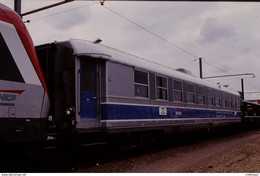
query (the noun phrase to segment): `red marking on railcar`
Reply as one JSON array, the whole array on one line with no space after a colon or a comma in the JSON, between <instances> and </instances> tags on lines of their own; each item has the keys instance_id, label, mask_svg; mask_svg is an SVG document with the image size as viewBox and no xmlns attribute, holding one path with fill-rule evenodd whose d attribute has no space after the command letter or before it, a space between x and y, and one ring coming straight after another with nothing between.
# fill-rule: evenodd
<instances>
[{"instance_id":1,"label":"red marking on railcar","mask_svg":"<svg viewBox=\"0 0 260 176\"><path fill-rule=\"evenodd\" d=\"M44 77L38 58L36 53L34 45L29 33L20 16L15 12L9 8L1 4L0 5L0 11L1 15L0 16L0 20L13 24L15 27L28 55L41 82L43 87L49 97L49 95Z\"/></svg>"},{"instance_id":2,"label":"red marking on railcar","mask_svg":"<svg viewBox=\"0 0 260 176\"><path fill-rule=\"evenodd\" d=\"M0 90L0 92L9 93L16 93L20 95L21 94L26 90Z\"/></svg>"},{"instance_id":3,"label":"red marking on railcar","mask_svg":"<svg viewBox=\"0 0 260 176\"><path fill-rule=\"evenodd\" d=\"M10 20L2 10L1 8L0 10L0 20L8 23L12 23L11 22Z\"/></svg>"}]
</instances>

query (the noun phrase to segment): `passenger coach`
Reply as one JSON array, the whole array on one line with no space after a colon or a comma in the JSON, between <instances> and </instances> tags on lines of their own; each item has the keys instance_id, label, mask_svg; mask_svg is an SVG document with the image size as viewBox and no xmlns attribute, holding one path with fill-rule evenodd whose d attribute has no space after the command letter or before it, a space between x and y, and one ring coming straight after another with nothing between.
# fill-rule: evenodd
<instances>
[{"instance_id":1,"label":"passenger coach","mask_svg":"<svg viewBox=\"0 0 260 176\"><path fill-rule=\"evenodd\" d=\"M89 41L77 40L64 41L66 42L56 42L36 47L40 62L43 68L50 96L51 106L50 116L52 116L55 123L58 128L64 130L81 132L96 131L117 132L128 131L126 132L159 129L163 129L167 127L205 125L209 127L220 124L240 123L240 107L239 94L213 85L206 81L187 74L182 73L171 68L100 44L95 44Z\"/></svg>"}]
</instances>

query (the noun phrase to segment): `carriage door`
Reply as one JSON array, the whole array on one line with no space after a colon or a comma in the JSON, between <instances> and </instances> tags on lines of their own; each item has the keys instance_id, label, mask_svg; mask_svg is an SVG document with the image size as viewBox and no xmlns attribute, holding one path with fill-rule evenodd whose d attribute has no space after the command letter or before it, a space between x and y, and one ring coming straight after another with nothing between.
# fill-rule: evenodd
<instances>
[{"instance_id":1,"label":"carriage door","mask_svg":"<svg viewBox=\"0 0 260 176\"><path fill-rule=\"evenodd\" d=\"M97 78L96 74L97 70L96 70L97 65L94 61L87 58L81 58L80 63L80 119L84 119L89 120L88 127L93 127L97 125Z\"/></svg>"}]
</instances>

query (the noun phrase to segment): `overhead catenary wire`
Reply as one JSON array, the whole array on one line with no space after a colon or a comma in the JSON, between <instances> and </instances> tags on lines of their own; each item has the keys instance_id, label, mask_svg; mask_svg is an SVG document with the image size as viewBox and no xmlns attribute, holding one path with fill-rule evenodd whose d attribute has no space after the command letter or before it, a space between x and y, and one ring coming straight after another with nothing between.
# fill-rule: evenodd
<instances>
[{"instance_id":1,"label":"overhead catenary wire","mask_svg":"<svg viewBox=\"0 0 260 176\"><path fill-rule=\"evenodd\" d=\"M104 5L104 2L102 2L101 5L103 7L109 11L120 17L129 22L133 24L138 27L154 36L159 39L178 49L195 58L195 60L194 61L198 59L199 57L185 49L184 49L176 44L164 38L148 29L124 16L120 14L114 10L113 10L110 8ZM205 63L209 64L210 65L216 69L220 71L225 73L230 74L229 72L210 63L204 60L210 60L208 59L203 58Z\"/></svg>"},{"instance_id":2,"label":"overhead catenary wire","mask_svg":"<svg viewBox=\"0 0 260 176\"><path fill-rule=\"evenodd\" d=\"M226 67L226 65L219 63L215 62L213 58L212 60L209 61L213 63L214 63L223 67ZM235 70L239 72L244 72L244 70L241 70L237 68L233 67L231 69ZM209 60L208 58L207 60Z\"/></svg>"},{"instance_id":3,"label":"overhead catenary wire","mask_svg":"<svg viewBox=\"0 0 260 176\"><path fill-rule=\"evenodd\" d=\"M82 8L89 7L94 5L98 5L97 4L93 2L93 3L85 5L78 7L73 8L66 10L55 13L40 17L29 20L27 20L23 23L29 23L30 21L34 21L38 20L52 16L58 15L63 13L67 13L67 12L76 10Z\"/></svg>"},{"instance_id":4,"label":"overhead catenary wire","mask_svg":"<svg viewBox=\"0 0 260 176\"><path fill-rule=\"evenodd\" d=\"M212 64L206 61L205 60L204 58L204 63L205 63L211 66L220 71L225 72L225 73L230 74L230 73L225 70L215 66Z\"/></svg>"},{"instance_id":5,"label":"overhead catenary wire","mask_svg":"<svg viewBox=\"0 0 260 176\"><path fill-rule=\"evenodd\" d=\"M59 12L52 14L37 18L29 20L26 20L25 23L28 22L37 20L48 17L64 13L75 10L89 6L96 5L99 3L105 8L111 12L117 15L131 23L135 25L149 33L163 41L179 49L197 59L193 60L196 61L199 57L190 52L185 49L184 49L176 44L172 42L171 42L157 34L146 28L141 25L140 25L126 17L120 14L114 10L111 9L106 6L104 6L104 3L105 1L98 2L94 0L94 3L70 9ZM208 62L205 61L206 58L203 58L205 63L206 63L217 69L226 73L230 74L230 73L213 65ZM209 61L213 62L212 60ZM183 65L188 65L186 64L185 64ZM207 60L209 60L208 58ZM219 65L221 65L220 63Z\"/></svg>"},{"instance_id":6,"label":"overhead catenary wire","mask_svg":"<svg viewBox=\"0 0 260 176\"><path fill-rule=\"evenodd\" d=\"M176 44L175 44L155 33L139 24L122 15L108 7L103 4L102 7L103 7L109 11L124 19L140 28L145 31L156 37L161 40L176 48L179 48L177 49L181 50L187 54L195 58L198 58L198 56L197 56L192 53L181 47Z\"/></svg>"},{"instance_id":7,"label":"overhead catenary wire","mask_svg":"<svg viewBox=\"0 0 260 176\"><path fill-rule=\"evenodd\" d=\"M148 29L124 16L115 11L110 8L106 6L104 6L104 1L100 2L94 1L94 3L85 5L83 6L78 7L67 10L66 10L52 14L37 18L30 20L24 21L27 22L33 21L48 17L64 13L75 10L89 6L96 5L100 3L103 7L111 12L124 19L140 28L154 36L167 43L172 46L173 46L178 49L195 58L197 58L194 61L198 59L199 57L190 52L185 49L184 49L176 44L164 38ZM204 62L212 66L217 69L225 72L226 73L231 74L209 63L204 60ZM205 59L204 57L203 59Z\"/></svg>"},{"instance_id":8,"label":"overhead catenary wire","mask_svg":"<svg viewBox=\"0 0 260 176\"><path fill-rule=\"evenodd\" d=\"M154 36L159 39L178 49L195 58L196 59L192 61L196 61L199 57L185 49L184 49L176 44L164 38L148 29L124 16L120 14L114 10L113 10L110 8L104 5L104 2L102 2L101 5L103 7L109 11L120 17L129 22L133 24L138 27ZM225 73L230 74L231 74L231 73L210 63L204 60L208 60L212 61L212 60L204 58L203 58L205 63L212 66L213 67L218 70Z\"/></svg>"},{"instance_id":9,"label":"overhead catenary wire","mask_svg":"<svg viewBox=\"0 0 260 176\"><path fill-rule=\"evenodd\" d=\"M194 61L198 59L199 57L187 50L172 42L164 38L152 31L139 24L128 18L124 16L112 9L106 6L104 6L104 2L102 1L103 3L98 2L94 0L95 1L91 4L89 4L82 6L66 10L52 14L37 18L31 20L29 21L33 21L48 17L64 13L75 10L89 6L95 5L100 3L102 6L103 7L114 14L120 17L138 27L154 36L162 41L163 41L172 46L178 49L195 58L196 58ZM210 65L218 70L222 71L220 72L226 72L224 73L231 74L225 70L218 67L206 61L205 60L205 58L203 58L205 63ZM210 62L214 62L211 59ZM250 85L254 87L256 86ZM207 60L209 60L210 59L206 59ZM221 65L220 63L219 65Z\"/></svg>"},{"instance_id":10,"label":"overhead catenary wire","mask_svg":"<svg viewBox=\"0 0 260 176\"><path fill-rule=\"evenodd\" d=\"M259 91L260 91L260 89L258 88L254 85L248 81L245 82L248 84Z\"/></svg>"},{"instance_id":11,"label":"overhead catenary wire","mask_svg":"<svg viewBox=\"0 0 260 176\"><path fill-rule=\"evenodd\" d=\"M195 61L199 58L199 57L189 51L185 49L184 49L176 44L164 38L148 29L128 18L120 14L114 10L113 10L110 8L104 5L104 3L102 3L102 7L106 8L106 9L120 17L133 24L140 28L156 37L172 46L173 46L178 49L195 58L194 62ZM217 67L212 65L213 64L207 63L209 64L216 68L217 69L225 72L229 74L229 73ZM205 59L204 57L203 59Z\"/></svg>"}]
</instances>

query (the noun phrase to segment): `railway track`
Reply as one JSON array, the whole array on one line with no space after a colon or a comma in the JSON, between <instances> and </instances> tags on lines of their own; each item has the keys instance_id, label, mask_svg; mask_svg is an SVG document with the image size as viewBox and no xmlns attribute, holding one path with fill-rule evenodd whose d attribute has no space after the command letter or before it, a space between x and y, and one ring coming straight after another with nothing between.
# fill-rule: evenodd
<instances>
[{"instance_id":1,"label":"railway track","mask_svg":"<svg viewBox=\"0 0 260 176\"><path fill-rule=\"evenodd\" d=\"M104 145L72 148L65 150L60 150L56 148L42 151L41 156L33 159L25 155L23 150L14 148L6 151L0 161L0 172L14 172L37 173L39 172L43 173L70 172L80 172L89 171L88 168L94 168L97 173L100 167L107 163L111 163L123 160L126 160L144 155L148 155L173 148L189 146L201 143L215 139L227 138L228 137L232 138L232 135L236 135L240 133L249 132L256 128L240 128L234 125L234 127L218 129L218 130L205 133L192 134L187 134L179 136L168 136L162 141L147 145L148 144L134 144L121 146L115 145Z\"/></svg>"}]
</instances>

